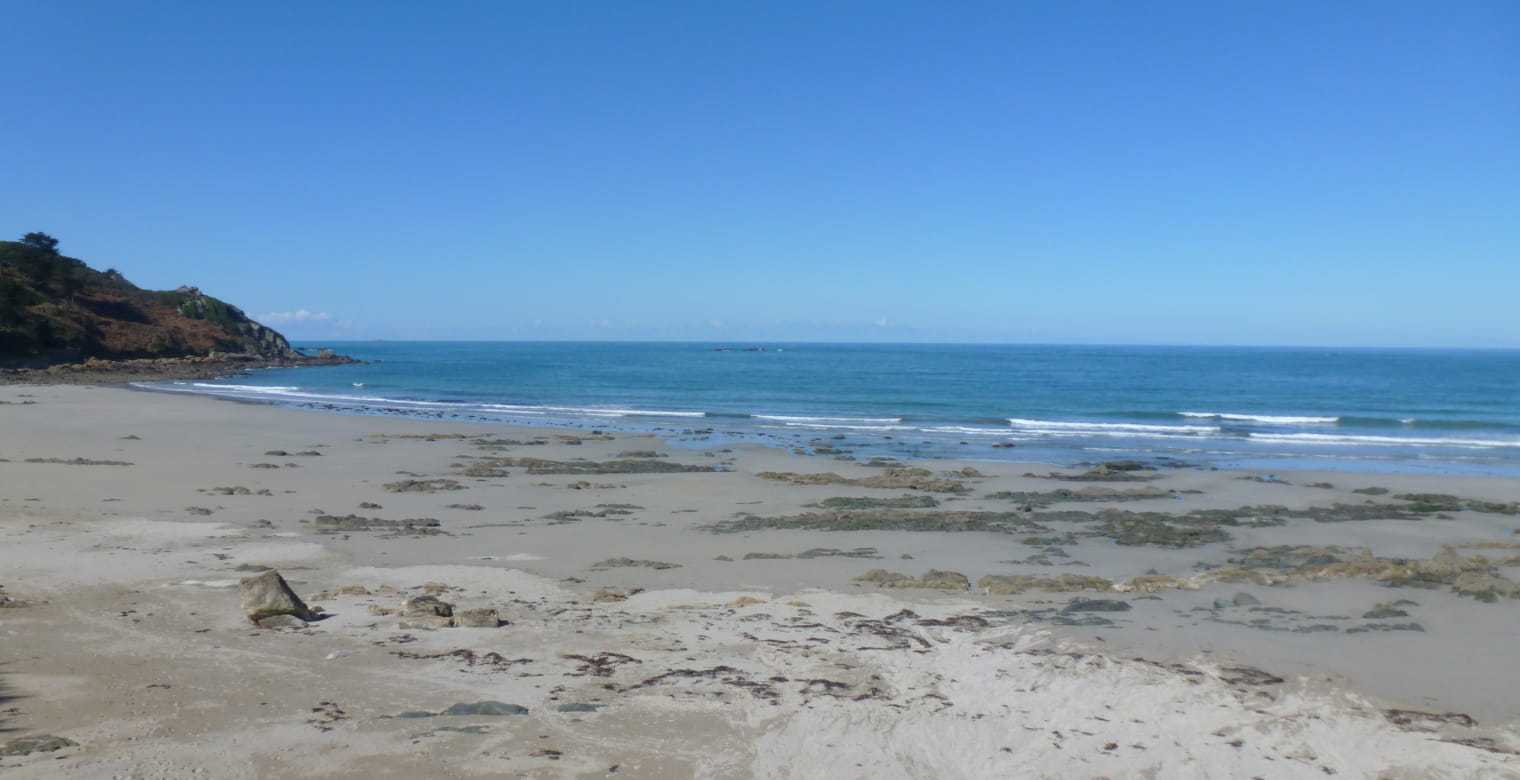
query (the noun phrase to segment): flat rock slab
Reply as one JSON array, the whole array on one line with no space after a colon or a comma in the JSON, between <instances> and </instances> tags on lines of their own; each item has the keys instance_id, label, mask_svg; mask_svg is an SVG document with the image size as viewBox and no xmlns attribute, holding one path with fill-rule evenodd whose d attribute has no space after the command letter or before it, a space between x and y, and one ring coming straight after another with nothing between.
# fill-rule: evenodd
<instances>
[{"instance_id":1,"label":"flat rock slab","mask_svg":"<svg viewBox=\"0 0 1520 780\"><path fill-rule=\"evenodd\" d=\"M1130 604L1123 601L1107 599L1095 599L1075 598L1064 608L1062 612L1111 612L1128 611L1132 609Z\"/></svg>"},{"instance_id":2,"label":"flat rock slab","mask_svg":"<svg viewBox=\"0 0 1520 780\"><path fill-rule=\"evenodd\" d=\"M449 727L445 726L434 730L413 735L411 739L415 740L431 737L443 733L480 734L487 733L487 728L483 726Z\"/></svg>"},{"instance_id":3,"label":"flat rock slab","mask_svg":"<svg viewBox=\"0 0 1520 780\"><path fill-rule=\"evenodd\" d=\"M480 608L457 611L454 616L453 625L459 627L498 628L502 623L498 611L490 608Z\"/></svg>"},{"instance_id":4,"label":"flat rock slab","mask_svg":"<svg viewBox=\"0 0 1520 780\"><path fill-rule=\"evenodd\" d=\"M405 630L433 630L452 627L454 623L454 618L435 615L425 615L413 617L403 618L398 623L398 628Z\"/></svg>"},{"instance_id":5,"label":"flat rock slab","mask_svg":"<svg viewBox=\"0 0 1520 780\"><path fill-rule=\"evenodd\" d=\"M78 743L67 738L50 735L31 736L13 739L0 746L0 756L21 756L36 752L52 752L68 747L77 746Z\"/></svg>"},{"instance_id":6,"label":"flat rock slab","mask_svg":"<svg viewBox=\"0 0 1520 780\"><path fill-rule=\"evenodd\" d=\"M482 701L473 703L457 703L440 714L448 716L473 715L504 716L528 714L529 710L523 706L495 701Z\"/></svg>"}]
</instances>

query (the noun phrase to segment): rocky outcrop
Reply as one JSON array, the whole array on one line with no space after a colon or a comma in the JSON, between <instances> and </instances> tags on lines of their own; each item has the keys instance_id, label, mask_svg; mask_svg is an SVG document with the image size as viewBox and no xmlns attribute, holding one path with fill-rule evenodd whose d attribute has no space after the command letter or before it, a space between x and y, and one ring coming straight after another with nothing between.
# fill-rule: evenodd
<instances>
[{"instance_id":1,"label":"rocky outcrop","mask_svg":"<svg viewBox=\"0 0 1520 780\"><path fill-rule=\"evenodd\" d=\"M452 605L432 595L422 595L408 600L405 604L403 610L404 614L409 617L431 616L452 617L454 613Z\"/></svg>"},{"instance_id":2,"label":"rocky outcrop","mask_svg":"<svg viewBox=\"0 0 1520 780\"><path fill-rule=\"evenodd\" d=\"M1014 595L1030 590L1050 592L1109 591L1114 590L1114 582L1106 578L1084 575L1062 574L1054 577L1043 577L1028 575L986 575L978 580L978 586L990 595Z\"/></svg>"},{"instance_id":3,"label":"rocky outcrop","mask_svg":"<svg viewBox=\"0 0 1520 780\"><path fill-rule=\"evenodd\" d=\"M354 362L332 354L309 357L294 349L280 333L254 320L237 307L187 285L171 291L142 290L114 270L96 271L78 259L60 255L56 249L0 240L0 366L14 371L0 373L0 381L66 381L77 372L65 372L65 376L18 374L13 370L89 366L81 371L95 381L118 373L117 381L215 376L242 368L308 364ZM122 361L208 359L217 363L216 373L206 373L208 365L183 364L118 366Z\"/></svg>"},{"instance_id":4,"label":"rocky outcrop","mask_svg":"<svg viewBox=\"0 0 1520 780\"><path fill-rule=\"evenodd\" d=\"M912 588L958 590L967 590L970 586L970 581L963 573L931 569L916 579L904 574L878 569L872 569L865 573L854 578L855 581L876 583L879 587L890 588Z\"/></svg>"},{"instance_id":5,"label":"rocky outcrop","mask_svg":"<svg viewBox=\"0 0 1520 780\"><path fill-rule=\"evenodd\" d=\"M240 308L203 294L197 287L183 286L174 291L180 295L181 301L177 308L181 314L191 319L209 321L220 326L244 347L238 351L267 359L282 360L296 360L306 357L293 349L283 335L251 319Z\"/></svg>"},{"instance_id":6,"label":"rocky outcrop","mask_svg":"<svg viewBox=\"0 0 1520 780\"><path fill-rule=\"evenodd\" d=\"M141 381L158 381L178 379L208 379L230 375L256 368L339 365L362 362L344 356L320 357L299 356L295 359L283 360L265 359L255 355L215 353L207 356L194 357L111 360L90 359L83 362L50 365L44 368L0 368L0 384L116 384Z\"/></svg>"}]
</instances>

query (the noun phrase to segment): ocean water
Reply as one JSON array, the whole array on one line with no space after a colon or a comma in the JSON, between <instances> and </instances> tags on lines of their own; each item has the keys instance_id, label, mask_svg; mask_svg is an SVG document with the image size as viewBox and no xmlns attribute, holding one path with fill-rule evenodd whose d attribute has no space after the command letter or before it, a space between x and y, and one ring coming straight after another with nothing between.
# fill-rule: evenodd
<instances>
[{"instance_id":1,"label":"ocean water","mask_svg":"<svg viewBox=\"0 0 1520 780\"><path fill-rule=\"evenodd\" d=\"M1077 346L472 342L353 342L310 344L372 362L366 365L263 370L223 380L145 383L141 387L270 403L319 411L663 433L677 442L758 441L789 448L841 450L857 458L898 457L1023 461L1068 465L1101 460L1166 457L1204 466L1520 475L1520 350L1475 350Z\"/></svg>"}]
</instances>

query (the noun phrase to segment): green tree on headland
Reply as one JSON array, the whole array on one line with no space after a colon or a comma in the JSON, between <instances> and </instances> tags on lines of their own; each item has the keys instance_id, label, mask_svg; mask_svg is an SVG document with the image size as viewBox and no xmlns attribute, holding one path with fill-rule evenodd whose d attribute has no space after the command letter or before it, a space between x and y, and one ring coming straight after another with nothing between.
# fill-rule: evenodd
<instances>
[{"instance_id":1,"label":"green tree on headland","mask_svg":"<svg viewBox=\"0 0 1520 780\"><path fill-rule=\"evenodd\" d=\"M38 249L56 254L58 251L59 240L43 232L33 232L25 234L20 240L21 244Z\"/></svg>"}]
</instances>

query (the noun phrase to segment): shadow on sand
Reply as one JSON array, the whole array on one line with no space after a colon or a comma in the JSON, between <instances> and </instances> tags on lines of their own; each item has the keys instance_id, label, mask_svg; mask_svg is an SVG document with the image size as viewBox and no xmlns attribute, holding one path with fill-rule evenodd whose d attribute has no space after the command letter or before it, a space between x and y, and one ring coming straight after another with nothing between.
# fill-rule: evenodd
<instances>
[{"instance_id":1,"label":"shadow on sand","mask_svg":"<svg viewBox=\"0 0 1520 780\"><path fill-rule=\"evenodd\" d=\"M13 714L11 710L12 702L19 700L22 696L14 693L12 688L8 685L3 676L0 676L0 734L8 733L15 730L8 723L9 716Z\"/></svg>"}]
</instances>

